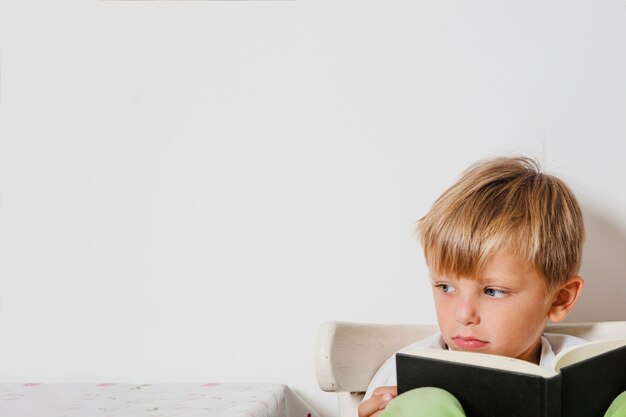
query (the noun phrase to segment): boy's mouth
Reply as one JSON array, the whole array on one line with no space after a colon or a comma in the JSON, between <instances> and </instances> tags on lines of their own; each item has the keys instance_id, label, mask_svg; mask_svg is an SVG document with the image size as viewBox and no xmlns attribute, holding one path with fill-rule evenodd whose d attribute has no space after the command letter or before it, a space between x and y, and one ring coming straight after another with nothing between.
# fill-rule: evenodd
<instances>
[{"instance_id":1,"label":"boy's mouth","mask_svg":"<svg viewBox=\"0 0 626 417\"><path fill-rule=\"evenodd\" d=\"M465 337L457 336L452 338L452 340L456 347L460 349L467 350L479 349L484 347L489 344L489 342L470 337Z\"/></svg>"}]
</instances>

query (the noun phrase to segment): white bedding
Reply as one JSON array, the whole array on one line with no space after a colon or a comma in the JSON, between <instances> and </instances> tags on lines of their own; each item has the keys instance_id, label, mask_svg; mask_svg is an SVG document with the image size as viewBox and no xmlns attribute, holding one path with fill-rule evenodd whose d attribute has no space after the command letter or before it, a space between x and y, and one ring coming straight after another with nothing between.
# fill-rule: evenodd
<instances>
[{"instance_id":1,"label":"white bedding","mask_svg":"<svg viewBox=\"0 0 626 417\"><path fill-rule=\"evenodd\" d=\"M100 384L0 384L0 417L218 417L319 417L309 406L285 385L275 384L142 384Z\"/></svg>"}]
</instances>

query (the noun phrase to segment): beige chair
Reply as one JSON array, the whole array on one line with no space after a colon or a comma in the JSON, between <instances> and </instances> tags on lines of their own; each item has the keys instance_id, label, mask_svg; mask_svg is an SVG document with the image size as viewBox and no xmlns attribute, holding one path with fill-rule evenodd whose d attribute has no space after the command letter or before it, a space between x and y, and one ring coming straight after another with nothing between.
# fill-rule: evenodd
<instances>
[{"instance_id":1,"label":"beige chair","mask_svg":"<svg viewBox=\"0 0 626 417\"><path fill-rule=\"evenodd\" d=\"M339 417L354 417L368 384L378 369L394 352L411 343L426 337L438 331L436 325L390 325L337 322L323 322L319 327L317 335L315 364L318 383L321 389L338 394L339 410ZM574 335L589 340L596 340L626 337L626 321L610 322L553 324L547 327L546 332Z\"/></svg>"}]
</instances>

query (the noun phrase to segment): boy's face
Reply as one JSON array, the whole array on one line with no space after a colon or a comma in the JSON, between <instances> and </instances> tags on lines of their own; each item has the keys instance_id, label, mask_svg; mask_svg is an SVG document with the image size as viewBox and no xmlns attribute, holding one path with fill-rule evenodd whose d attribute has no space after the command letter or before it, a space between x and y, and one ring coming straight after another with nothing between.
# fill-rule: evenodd
<instances>
[{"instance_id":1,"label":"boy's face","mask_svg":"<svg viewBox=\"0 0 626 417\"><path fill-rule=\"evenodd\" d=\"M492 256L480 276L475 279L468 279L435 275L431 278L438 321L443 338L451 350L461 350L502 355L538 363L540 354L540 338L553 303L556 297L557 291L548 291L545 281L533 268L517 255L505 251L501 251Z\"/></svg>"}]
</instances>

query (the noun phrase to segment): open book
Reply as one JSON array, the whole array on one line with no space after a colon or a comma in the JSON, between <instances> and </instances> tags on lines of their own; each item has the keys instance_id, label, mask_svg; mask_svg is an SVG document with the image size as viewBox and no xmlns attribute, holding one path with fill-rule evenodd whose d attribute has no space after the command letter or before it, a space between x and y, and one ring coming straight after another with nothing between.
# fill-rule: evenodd
<instances>
[{"instance_id":1,"label":"open book","mask_svg":"<svg viewBox=\"0 0 626 417\"><path fill-rule=\"evenodd\" d=\"M418 349L396 354L396 363L399 394L414 388L429 386L446 389L459 399L468 417L602 417L614 398L626 390L626 339L618 340L594 341L575 346L560 353L556 357L553 369L548 370L527 361L500 356L468 352L426 349Z\"/></svg>"}]
</instances>

